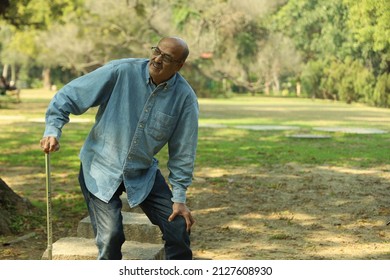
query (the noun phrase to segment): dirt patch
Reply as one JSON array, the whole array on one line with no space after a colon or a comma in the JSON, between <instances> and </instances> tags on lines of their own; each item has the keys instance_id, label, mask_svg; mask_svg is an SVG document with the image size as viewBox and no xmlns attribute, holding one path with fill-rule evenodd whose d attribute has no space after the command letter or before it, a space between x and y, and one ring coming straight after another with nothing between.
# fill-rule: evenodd
<instances>
[{"instance_id":1,"label":"dirt patch","mask_svg":"<svg viewBox=\"0 0 390 280\"><path fill-rule=\"evenodd\" d=\"M390 206L388 202L390 191L390 166L384 166L379 169L354 169L326 166L300 166L293 163L268 170L204 170L198 174L202 182L197 182L191 193L191 204L198 221L193 233L193 246L198 257L214 259L388 259L390 255L388 246L389 228L386 223L390 216Z\"/></svg>"},{"instance_id":2,"label":"dirt patch","mask_svg":"<svg viewBox=\"0 0 390 280\"><path fill-rule=\"evenodd\" d=\"M192 245L195 258L220 260L293 259L390 259L390 251L388 244L390 227L385 226L390 217L390 207L388 200L390 193L390 166L385 166L375 169L355 169L327 166L302 166L294 164L289 164L268 169L244 169L240 170L208 169L197 170L195 181L188 194L188 204L191 208L196 219L192 234ZM40 259L46 247L45 223L39 227L24 233L35 232L30 238L1 248L0 259ZM55 221L53 229L54 241L67 236L75 236L78 222L82 217L72 215L70 209L61 209L65 216L59 221ZM24 174L15 175L16 170L7 170L8 178L4 178L10 186L16 185L16 191L26 194L28 187L42 185L42 178L38 176L22 183ZM2 243L17 238L16 236L2 237ZM44 197L44 190L39 188L35 194ZM69 178L56 178L69 182Z\"/></svg>"}]
</instances>

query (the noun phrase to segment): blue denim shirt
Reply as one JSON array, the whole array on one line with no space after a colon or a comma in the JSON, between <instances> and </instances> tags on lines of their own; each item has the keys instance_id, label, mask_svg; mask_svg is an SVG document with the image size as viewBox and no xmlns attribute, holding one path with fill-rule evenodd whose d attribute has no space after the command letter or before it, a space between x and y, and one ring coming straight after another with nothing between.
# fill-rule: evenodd
<instances>
[{"instance_id":1,"label":"blue denim shirt","mask_svg":"<svg viewBox=\"0 0 390 280\"><path fill-rule=\"evenodd\" d=\"M92 72L73 80L57 92L50 103L46 113L46 128L43 136L54 136L59 140L63 126L68 122L70 114L79 115L87 111L90 107L99 106L94 125L91 130L80 152L80 158L83 168L86 185L91 193L105 202L109 201L121 183L124 182L130 207L134 207L143 201L149 193L153 185L158 164L154 157L164 145L168 144L169 157L167 166L169 171L168 179L172 187L173 196L172 201L186 203L186 190L192 181L198 134L198 119L199 111L197 99L193 90L183 77L177 72L170 80L156 87L151 81L148 68L149 60L129 58L112 61Z\"/></svg>"}]
</instances>

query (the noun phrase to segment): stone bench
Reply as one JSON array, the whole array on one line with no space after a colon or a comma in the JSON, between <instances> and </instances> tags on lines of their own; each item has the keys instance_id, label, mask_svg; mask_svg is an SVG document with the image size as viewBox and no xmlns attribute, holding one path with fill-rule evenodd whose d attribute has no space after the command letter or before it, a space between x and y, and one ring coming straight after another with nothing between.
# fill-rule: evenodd
<instances>
[{"instance_id":1,"label":"stone bench","mask_svg":"<svg viewBox=\"0 0 390 280\"><path fill-rule=\"evenodd\" d=\"M151 223L145 214L138 213L132 212L122 212L123 218L123 224L125 236L126 240L133 241L149 243L158 244L162 244L163 242L160 229L156 226ZM77 233L78 237L90 238L94 238L94 235L92 227L89 216L80 221L78 226Z\"/></svg>"},{"instance_id":2,"label":"stone bench","mask_svg":"<svg viewBox=\"0 0 390 280\"><path fill-rule=\"evenodd\" d=\"M78 237L68 237L60 239L53 244L52 253L52 260L96 260L97 258L98 250L93 239ZM126 241L122 247L123 260L164 260L164 253L163 246L158 244L143 243L132 241ZM48 259L48 251L46 250L42 257L43 261Z\"/></svg>"},{"instance_id":3,"label":"stone bench","mask_svg":"<svg viewBox=\"0 0 390 280\"><path fill-rule=\"evenodd\" d=\"M139 207L132 208L126 207L127 203L124 203L123 212L122 210L124 231L126 240L122 247L123 260L164 260L164 248L161 233L158 227L152 224ZM97 259L98 250L96 246L92 226L88 215L80 221L77 230L77 237L70 237L62 238L52 244L52 260L93 260ZM47 250L43 254L42 259L49 259Z\"/></svg>"}]
</instances>

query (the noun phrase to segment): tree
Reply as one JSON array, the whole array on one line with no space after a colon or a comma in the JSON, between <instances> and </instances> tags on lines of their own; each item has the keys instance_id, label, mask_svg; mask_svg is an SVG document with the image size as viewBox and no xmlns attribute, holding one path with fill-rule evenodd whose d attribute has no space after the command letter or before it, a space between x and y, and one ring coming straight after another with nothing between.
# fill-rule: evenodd
<instances>
[{"instance_id":1,"label":"tree","mask_svg":"<svg viewBox=\"0 0 390 280\"><path fill-rule=\"evenodd\" d=\"M257 62L262 78L265 82L265 93L269 95L271 86L274 93L279 93L281 87L280 77L289 75L296 76L300 71L300 67L301 61L300 54L296 52L292 40L279 33L274 33L269 36L267 41L259 52Z\"/></svg>"},{"instance_id":2,"label":"tree","mask_svg":"<svg viewBox=\"0 0 390 280\"><path fill-rule=\"evenodd\" d=\"M34 210L34 208L29 201L24 199L18 195L0 178L0 235L7 235L17 233L23 221L28 219L29 215L31 215Z\"/></svg>"},{"instance_id":3,"label":"tree","mask_svg":"<svg viewBox=\"0 0 390 280\"><path fill-rule=\"evenodd\" d=\"M189 45L191 53L182 72L189 80L193 79L196 90L201 94L207 86L215 95L239 88L252 93L272 90L277 93L288 83L294 82L299 86L301 82L308 95L323 98L335 98L349 100L352 95L351 101L361 100L378 106L386 100L387 87L378 86L379 91L367 93L368 88L377 88L375 84L380 81L383 86L383 75L389 73L389 13L389 2L385 0L366 0L359 2L348 0L244 0L217 0L212 2L205 0L169 0L165 1L145 0L56 0L52 1L36 0L9 1L5 14L15 25L1 51L2 63L7 64L29 65L42 68L47 77L50 69L59 68L72 71L75 76L86 73L113 59L125 57L147 57L151 46L163 36L172 35L184 37ZM358 78L370 83L365 86L355 79L351 80L340 71L347 65L357 67L363 76ZM348 95L339 91L346 88L353 89ZM316 73L309 73L311 68Z\"/></svg>"},{"instance_id":4,"label":"tree","mask_svg":"<svg viewBox=\"0 0 390 280\"><path fill-rule=\"evenodd\" d=\"M4 20L19 29L45 29L54 21L61 22L63 16L68 12L76 9L81 6L84 0L53 0L49 1L41 0L15 0L11 1L7 0L0 0L0 14Z\"/></svg>"},{"instance_id":5,"label":"tree","mask_svg":"<svg viewBox=\"0 0 390 280\"><path fill-rule=\"evenodd\" d=\"M15 76L17 66L21 66L27 68L32 64L44 66L36 58L40 55L39 43L36 39L40 36L37 35L43 30L47 30L55 22L64 23L63 19L70 13L75 13L80 12L79 8L84 0L56 0L52 1L38 0L17 0L12 2L4 1L1 5L3 8L2 19L11 26L4 25L3 29L12 29L11 37L9 36L7 44L2 44L1 56L4 69L8 69L8 65L12 65L13 76ZM42 73L50 73L45 66ZM11 77L15 81L17 77ZM46 79L50 79L48 76Z\"/></svg>"},{"instance_id":6,"label":"tree","mask_svg":"<svg viewBox=\"0 0 390 280\"><path fill-rule=\"evenodd\" d=\"M368 103L370 103L377 106L390 108L390 73L384 73L377 78L377 82L374 91L373 90L372 96L367 96Z\"/></svg>"},{"instance_id":7,"label":"tree","mask_svg":"<svg viewBox=\"0 0 390 280\"><path fill-rule=\"evenodd\" d=\"M209 1L194 1L187 5L177 5L174 11L178 18L175 21L182 33L188 36L191 49L195 51L191 55L193 60L188 63L195 64L191 69L196 68L204 75L214 80L223 82L229 80L233 84L244 88L248 91L253 93L261 91L264 87L264 80L261 66L258 62L258 54L267 40L269 35L266 27L263 22L263 18L278 7L282 1L243 1L231 0L233 1L215 1L211 5ZM208 55L206 59L204 55Z\"/></svg>"},{"instance_id":8,"label":"tree","mask_svg":"<svg viewBox=\"0 0 390 280\"><path fill-rule=\"evenodd\" d=\"M383 0L378 1L370 0L359 1L347 0L342 1L332 0L315 0L309 1L291 0L274 15L274 30L278 30L291 38L302 55L305 65L301 79L308 94L316 97L338 99L348 102L362 101L381 107L380 102L385 102L389 93L382 90L379 98L377 90L375 101L373 92L380 75L389 72L390 68L390 33L390 2ZM385 90L387 87L378 87Z\"/></svg>"},{"instance_id":9,"label":"tree","mask_svg":"<svg viewBox=\"0 0 390 280\"><path fill-rule=\"evenodd\" d=\"M349 8L349 15L346 21L350 30L358 52L371 68L376 76L381 74L390 72L390 2L385 0L363 0L358 2L351 0L343 0Z\"/></svg>"}]
</instances>

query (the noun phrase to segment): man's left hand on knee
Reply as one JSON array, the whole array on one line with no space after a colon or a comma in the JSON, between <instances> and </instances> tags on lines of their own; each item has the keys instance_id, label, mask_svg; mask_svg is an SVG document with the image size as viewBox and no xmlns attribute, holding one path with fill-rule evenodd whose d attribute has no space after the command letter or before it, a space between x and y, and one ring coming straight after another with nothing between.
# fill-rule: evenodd
<instances>
[{"instance_id":1,"label":"man's left hand on knee","mask_svg":"<svg viewBox=\"0 0 390 280\"><path fill-rule=\"evenodd\" d=\"M172 207L173 209L173 211L171 215L169 216L168 221L170 221L170 222L174 220L176 216L183 216L186 222L186 230L189 232L192 226L195 222L194 218L193 218L191 213L185 203L177 203L175 202Z\"/></svg>"}]
</instances>

